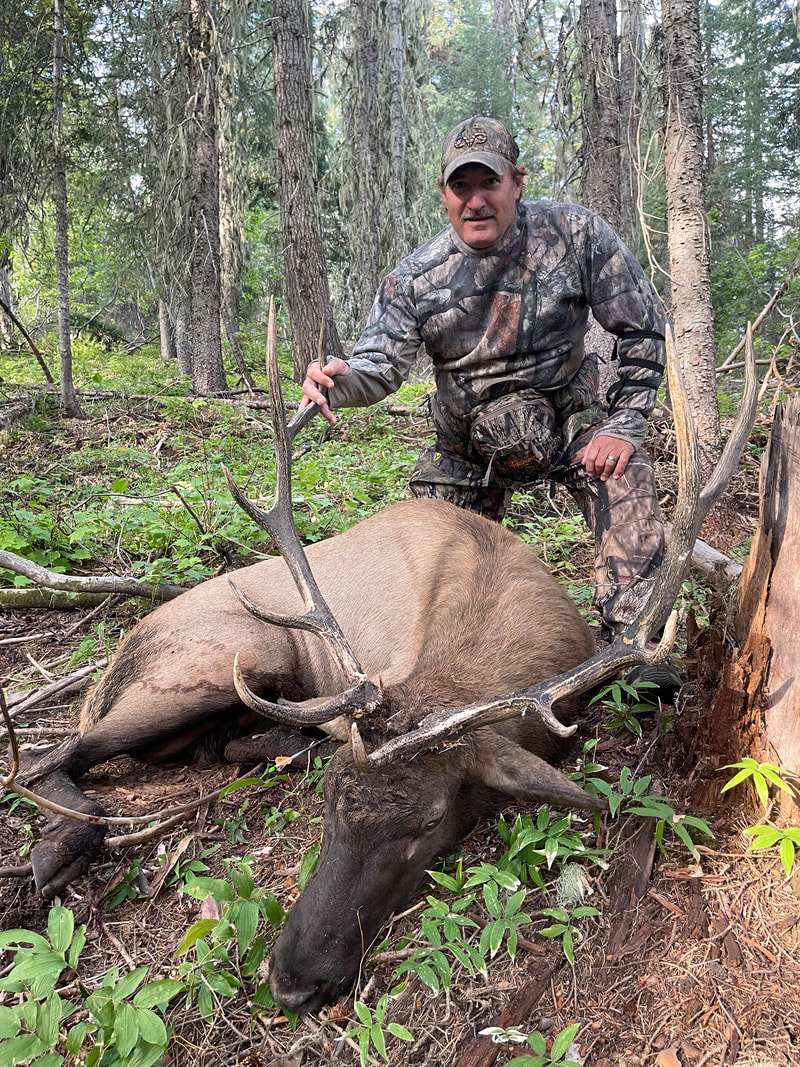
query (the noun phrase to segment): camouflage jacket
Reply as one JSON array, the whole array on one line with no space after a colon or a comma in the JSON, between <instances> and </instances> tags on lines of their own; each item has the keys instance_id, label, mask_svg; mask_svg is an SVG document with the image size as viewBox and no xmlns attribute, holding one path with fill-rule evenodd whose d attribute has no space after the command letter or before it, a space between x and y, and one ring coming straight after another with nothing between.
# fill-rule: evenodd
<instances>
[{"instance_id":1,"label":"camouflage jacket","mask_svg":"<svg viewBox=\"0 0 800 1067\"><path fill-rule=\"evenodd\" d=\"M349 360L351 373L338 377L331 398L334 407L371 405L392 392L405 380L423 343L434 364L438 400L458 419L467 417L476 407L499 396L531 388L549 396L561 420L598 402L597 359L583 350L590 309L600 324L618 338L619 378L606 396L610 416L604 432L641 444L664 368L664 314L658 297L632 253L599 216L577 205L542 202L518 204L515 222L494 247L477 251L465 245L450 225L402 261L382 283L362 335Z\"/></svg>"}]
</instances>

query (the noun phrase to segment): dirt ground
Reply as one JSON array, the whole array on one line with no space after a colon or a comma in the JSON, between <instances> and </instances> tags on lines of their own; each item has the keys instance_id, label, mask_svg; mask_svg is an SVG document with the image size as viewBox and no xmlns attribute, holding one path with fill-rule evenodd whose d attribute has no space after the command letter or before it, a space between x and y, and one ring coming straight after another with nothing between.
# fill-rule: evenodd
<instances>
[{"instance_id":1,"label":"dirt ground","mask_svg":"<svg viewBox=\"0 0 800 1067\"><path fill-rule=\"evenodd\" d=\"M786 879L776 854L747 852L743 827L755 820L712 787L709 754L697 750L707 709L692 647L682 661L688 680L674 708L642 719L642 738L606 727L609 715L593 709L581 726L580 737L600 736L597 756L611 782L622 765L653 776L658 791L673 799L675 809L708 819L716 842L699 847L697 860L669 833L657 848L651 822L631 817L604 820L598 844L612 850L606 869L586 868L586 903L600 910L599 918L586 924L571 967L558 942L537 933L550 922L540 910L555 903L556 892L531 889L524 909L534 917L514 960L501 950L484 977L455 968L451 988L434 996L416 977L391 1001L386 1021L399 1022L414 1034L414 1044L391 1041L387 1061L394 1067L503 1065L527 1048L478 1034L493 1024L554 1035L573 1022L581 1026L570 1056L587 1067L782 1067L800 1063L800 878ZM79 979L91 989L109 968L149 964L151 979L175 972L174 950L201 907L169 882L181 866L204 855L211 874L223 874L222 856L252 855L257 884L268 888L288 906L296 891L300 858L319 831L320 799L311 781L298 774L279 786L233 794L201 810L165 838L123 851L105 853L62 899L88 928ZM279 1010L253 1011L244 991L223 1003L210 1024L177 1006L167 1020L176 1031L162 1064L210 1067L309 1067L314 1064L359 1064L355 1042L342 1039L352 1024L352 997L293 1028ZM95 622L62 611L0 612L0 676L10 699L47 684L43 674L63 674L63 655ZM146 813L210 792L236 777L236 767L155 768L124 758L96 768L80 782L114 814ZM48 907L34 891L29 873L0 879L0 927L45 930ZM19 740L31 743L64 736L71 730L80 694L58 694L30 711ZM726 520L706 536L725 552L753 527L756 467L744 465L728 494L739 525ZM45 817L5 805L0 830L0 868L24 867L26 850ZM395 959L386 951L364 969L358 998L373 1008L385 991ZM484 825L466 843L465 865L498 858L502 847L493 826ZM130 628L135 605L104 607L107 617ZM393 921L393 935L414 929L420 904ZM668 440L660 464L664 501L671 496ZM107 910L114 892L128 898ZM140 860L138 875L126 880L135 859Z\"/></svg>"}]
</instances>

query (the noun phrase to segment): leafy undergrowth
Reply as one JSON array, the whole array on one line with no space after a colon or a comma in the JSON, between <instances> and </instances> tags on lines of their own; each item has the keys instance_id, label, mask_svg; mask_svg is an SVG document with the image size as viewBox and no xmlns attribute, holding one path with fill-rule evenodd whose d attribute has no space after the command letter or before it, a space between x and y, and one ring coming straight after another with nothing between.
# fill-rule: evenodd
<instances>
[{"instance_id":1,"label":"leafy undergrowth","mask_svg":"<svg viewBox=\"0 0 800 1067\"><path fill-rule=\"evenodd\" d=\"M510 806L499 821L478 827L460 854L441 863L408 911L396 917L368 958L354 994L313 1018L296 1019L272 1004L265 973L270 944L316 860L322 808L319 763L302 776L270 770L255 783L230 792L160 840L105 855L51 908L33 893L29 875L1 882L0 1062L40 1064L287 1067L388 1062L395 1067L492 1063L531 1067L576 1062L592 1067L774 1065L797 1063L800 1041L797 901L776 847L755 852L726 797L699 809L696 786L703 773L688 743L704 710L691 683L676 708L652 708L642 695L613 689L590 707L566 769L608 798L612 813L592 821L549 810ZM224 460L252 496L271 492L271 428L261 408L162 396L142 399L103 398L85 423L68 424L46 409L3 436L14 485L4 485L0 530L6 546L58 570L146 574L170 581L192 581L268 547L228 502L218 468ZM354 412L332 431L315 424L296 464L296 497L302 535L308 540L329 535L400 496L426 426L415 389L409 390L405 416ZM119 635L145 606L111 603L84 620L60 611L0 614L0 674L11 697L112 652ZM147 814L222 787L236 778L235 767L157 769L124 758L94 769L82 782L114 814ZM521 536L532 539L589 613L591 556L585 532L565 497L517 496L509 521ZM7 798L0 830L0 865L18 867L46 820L22 801ZM21 741L42 742L68 734L74 718L67 699L59 695L17 720ZM655 871L632 907L629 874L650 850ZM517 1019L512 1006L534 989L533 1006Z\"/></svg>"}]
</instances>

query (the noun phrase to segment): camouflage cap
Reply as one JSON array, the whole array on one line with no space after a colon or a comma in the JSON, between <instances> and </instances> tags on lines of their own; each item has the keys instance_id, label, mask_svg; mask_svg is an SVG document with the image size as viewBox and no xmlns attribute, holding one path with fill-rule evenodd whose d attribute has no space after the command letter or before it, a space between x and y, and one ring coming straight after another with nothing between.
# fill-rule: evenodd
<instances>
[{"instance_id":1,"label":"camouflage cap","mask_svg":"<svg viewBox=\"0 0 800 1067\"><path fill-rule=\"evenodd\" d=\"M504 126L496 119L480 116L475 116L460 123L447 134L442 144L441 165L442 179L445 183L456 169L468 163L482 163L499 175L504 174L509 165L516 165L519 154L519 147Z\"/></svg>"}]
</instances>

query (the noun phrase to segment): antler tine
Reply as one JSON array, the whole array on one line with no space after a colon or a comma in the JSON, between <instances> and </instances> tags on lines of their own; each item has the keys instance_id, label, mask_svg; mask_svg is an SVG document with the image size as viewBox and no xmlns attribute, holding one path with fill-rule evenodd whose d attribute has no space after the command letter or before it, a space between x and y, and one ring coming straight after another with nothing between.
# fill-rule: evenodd
<instances>
[{"instance_id":1,"label":"antler tine","mask_svg":"<svg viewBox=\"0 0 800 1067\"><path fill-rule=\"evenodd\" d=\"M564 727L552 713L554 702L584 691L634 665L663 663L672 648L678 618L673 608L689 566L691 553L705 513L726 485L752 428L757 398L754 353L750 333L745 390L740 411L722 457L701 496L699 485L699 459L697 438L682 377L671 326L666 327L667 372L674 409L678 455L679 486L674 515L674 529L654 591L637 619L613 643L570 671L510 695L427 716L413 732L391 740L367 756L370 766L381 767L401 757L406 758L445 741L452 741L474 728L495 724L534 709L550 731L563 738L573 733L575 727ZM645 645L665 619L664 633L656 649L650 652Z\"/></svg>"},{"instance_id":2,"label":"antler tine","mask_svg":"<svg viewBox=\"0 0 800 1067\"><path fill-rule=\"evenodd\" d=\"M266 352L266 360L276 453L276 492L272 507L266 511L255 504L241 491L227 468L222 466L232 496L245 513L275 540L302 598L305 610L302 616L273 613L261 609L229 579L230 585L248 611L264 621L288 628L299 628L316 633L323 641L344 677L351 683L346 691L335 699L335 710L328 718L343 711L344 696L352 695L355 707L370 711L377 703L380 694L365 675L349 643L324 598L314 577L293 520L291 492L291 445L297 433L318 410L314 404L299 413L312 412L304 421L298 417L290 424L286 423L277 358L277 327L274 297L270 302ZM250 697L239 694L248 705L260 711L249 699L257 703L261 700L247 688L240 676L243 691ZM280 705L270 705L271 710L260 712L277 718L274 709ZM280 721L288 721L285 713Z\"/></svg>"}]
</instances>

